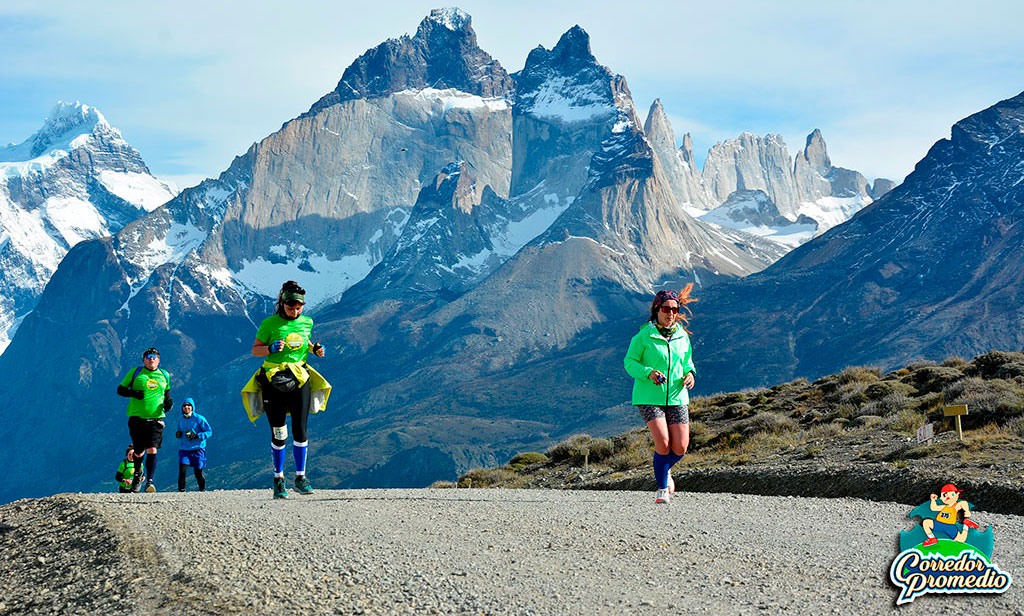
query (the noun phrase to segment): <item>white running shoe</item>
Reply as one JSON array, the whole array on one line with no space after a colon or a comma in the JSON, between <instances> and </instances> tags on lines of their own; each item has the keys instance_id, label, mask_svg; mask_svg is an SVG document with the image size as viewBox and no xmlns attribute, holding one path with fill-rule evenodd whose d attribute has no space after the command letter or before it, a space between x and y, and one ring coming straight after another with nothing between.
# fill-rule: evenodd
<instances>
[{"instance_id":1,"label":"white running shoe","mask_svg":"<svg viewBox=\"0 0 1024 616\"><path fill-rule=\"evenodd\" d=\"M668 489L659 489L656 493L656 497L655 504L670 504L670 497Z\"/></svg>"},{"instance_id":2,"label":"white running shoe","mask_svg":"<svg viewBox=\"0 0 1024 616\"><path fill-rule=\"evenodd\" d=\"M667 488L669 494L674 494L676 490L674 481L670 472L668 476L668 481Z\"/></svg>"}]
</instances>

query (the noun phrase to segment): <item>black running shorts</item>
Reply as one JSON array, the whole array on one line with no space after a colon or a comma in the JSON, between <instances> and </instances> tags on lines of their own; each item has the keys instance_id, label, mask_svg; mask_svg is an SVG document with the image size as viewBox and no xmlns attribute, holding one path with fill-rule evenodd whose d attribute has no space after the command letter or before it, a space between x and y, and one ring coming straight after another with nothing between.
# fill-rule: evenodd
<instances>
[{"instance_id":1,"label":"black running shorts","mask_svg":"<svg viewBox=\"0 0 1024 616\"><path fill-rule=\"evenodd\" d=\"M129 431L135 453L142 453L145 449L152 448L160 448L162 444L162 437L164 425L163 419L148 419L135 416L129 416L128 421Z\"/></svg>"}]
</instances>

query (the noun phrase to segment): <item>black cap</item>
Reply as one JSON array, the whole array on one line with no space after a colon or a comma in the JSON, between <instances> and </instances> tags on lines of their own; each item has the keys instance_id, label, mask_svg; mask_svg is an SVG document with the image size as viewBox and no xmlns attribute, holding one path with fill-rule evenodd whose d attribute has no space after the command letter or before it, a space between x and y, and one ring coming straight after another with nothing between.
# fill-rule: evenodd
<instances>
[{"instance_id":1,"label":"black cap","mask_svg":"<svg viewBox=\"0 0 1024 616\"><path fill-rule=\"evenodd\" d=\"M154 354L159 357L160 355L159 351L154 347L148 347L143 353L143 357L150 354Z\"/></svg>"}]
</instances>

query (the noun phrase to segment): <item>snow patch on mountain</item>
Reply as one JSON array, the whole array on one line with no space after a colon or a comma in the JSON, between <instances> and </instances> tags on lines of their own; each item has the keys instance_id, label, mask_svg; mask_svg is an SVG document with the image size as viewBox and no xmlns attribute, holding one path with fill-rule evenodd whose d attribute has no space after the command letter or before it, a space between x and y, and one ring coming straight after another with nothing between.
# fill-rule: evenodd
<instances>
[{"instance_id":1,"label":"snow patch on mountain","mask_svg":"<svg viewBox=\"0 0 1024 616\"><path fill-rule=\"evenodd\" d=\"M571 123L589 121L609 116L618 112L618 108L608 100L608 95L598 90L594 84L579 84L573 76L552 76L532 92L521 96L520 107L523 112L542 118L556 119Z\"/></svg>"},{"instance_id":2,"label":"snow patch on mountain","mask_svg":"<svg viewBox=\"0 0 1024 616\"><path fill-rule=\"evenodd\" d=\"M805 201L799 204L798 213L818 221L819 225L818 235L829 229L848 220L855 214L873 201L870 197L863 195L857 195L850 197L822 197L812 202Z\"/></svg>"},{"instance_id":3,"label":"snow patch on mountain","mask_svg":"<svg viewBox=\"0 0 1024 616\"><path fill-rule=\"evenodd\" d=\"M306 298L308 307L312 309L321 304L338 298L353 285L367 276L377 262L371 250L333 260L322 254L313 254L304 245L289 246L288 253L304 255L281 262L275 262L260 257L253 260L244 260L241 269L233 274L233 280L250 291L269 297L276 297L282 280L302 280L307 291Z\"/></svg>"},{"instance_id":4,"label":"snow patch on mountain","mask_svg":"<svg viewBox=\"0 0 1024 616\"><path fill-rule=\"evenodd\" d=\"M153 239L147 246L137 263L149 273L166 263L179 262L190 252L200 246L207 236L206 232L189 221L185 223L173 222L164 235Z\"/></svg>"},{"instance_id":5,"label":"snow patch on mountain","mask_svg":"<svg viewBox=\"0 0 1024 616\"><path fill-rule=\"evenodd\" d=\"M150 175L136 172L122 172L110 170L100 170L99 175L99 181L111 193L147 212L155 209L174 197L177 192L174 187Z\"/></svg>"},{"instance_id":6,"label":"snow patch on mountain","mask_svg":"<svg viewBox=\"0 0 1024 616\"><path fill-rule=\"evenodd\" d=\"M549 198L554 197L554 206L538 209L518 221L509 221L505 229L494 233L491 238L494 248L494 252L504 260L515 254L524 246L549 228L554 221L570 206L575 197L569 197L561 204L555 194L546 194L544 199L550 203Z\"/></svg>"},{"instance_id":7,"label":"snow patch on mountain","mask_svg":"<svg viewBox=\"0 0 1024 616\"><path fill-rule=\"evenodd\" d=\"M35 262L51 275L66 252L47 234L40 211L26 211L9 200L4 193L0 190L0 247L7 248L8 243L20 253L36 256ZM14 283L23 288L30 288L36 285L38 281L18 280Z\"/></svg>"},{"instance_id":8,"label":"snow patch on mountain","mask_svg":"<svg viewBox=\"0 0 1024 616\"><path fill-rule=\"evenodd\" d=\"M493 112L501 111L509 109L511 105L509 101L503 97L483 97L451 88L443 89L426 88L418 90L405 90L395 93L394 97L410 97L420 101L427 101L432 103L432 110L439 108L442 115L452 109L481 109L485 108Z\"/></svg>"},{"instance_id":9,"label":"snow patch on mountain","mask_svg":"<svg viewBox=\"0 0 1024 616\"><path fill-rule=\"evenodd\" d=\"M71 196L48 198L41 210L35 210L36 214L42 212L48 220L57 230L69 246L73 246L81 241L104 236L109 234L107 221L91 202L83 198Z\"/></svg>"}]
</instances>

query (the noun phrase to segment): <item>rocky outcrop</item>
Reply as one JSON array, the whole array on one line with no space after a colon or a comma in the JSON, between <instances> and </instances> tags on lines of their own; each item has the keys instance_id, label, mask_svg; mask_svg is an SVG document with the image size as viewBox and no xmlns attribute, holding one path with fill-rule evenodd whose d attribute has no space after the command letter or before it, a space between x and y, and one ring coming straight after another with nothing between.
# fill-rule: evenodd
<instances>
[{"instance_id":1,"label":"rocky outcrop","mask_svg":"<svg viewBox=\"0 0 1024 616\"><path fill-rule=\"evenodd\" d=\"M871 188L870 194L873 199L877 200L892 190L897 184L891 180L883 178L876 178Z\"/></svg>"}]
</instances>

